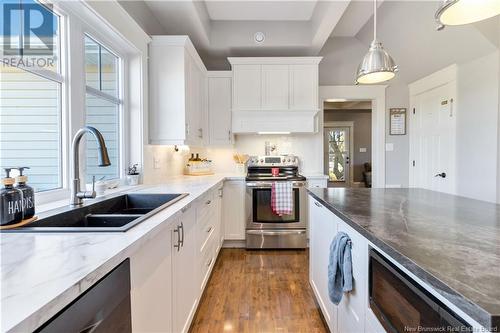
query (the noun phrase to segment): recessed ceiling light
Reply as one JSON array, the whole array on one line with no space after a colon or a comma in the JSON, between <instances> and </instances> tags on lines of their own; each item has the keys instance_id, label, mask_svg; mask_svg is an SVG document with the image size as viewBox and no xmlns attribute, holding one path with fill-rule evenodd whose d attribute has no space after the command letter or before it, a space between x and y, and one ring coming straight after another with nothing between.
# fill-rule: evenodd
<instances>
[{"instance_id":1,"label":"recessed ceiling light","mask_svg":"<svg viewBox=\"0 0 500 333\"><path fill-rule=\"evenodd\" d=\"M259 44L264 42L265 38L265 34L262 32L256 32L254 35L254 41Z\"/></svg>"}]
</instances>

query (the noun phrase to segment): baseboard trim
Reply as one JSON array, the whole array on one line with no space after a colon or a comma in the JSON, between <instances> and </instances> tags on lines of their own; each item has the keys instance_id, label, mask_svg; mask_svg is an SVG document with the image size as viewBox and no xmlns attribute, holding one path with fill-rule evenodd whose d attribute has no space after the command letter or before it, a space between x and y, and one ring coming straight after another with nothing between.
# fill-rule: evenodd
<instances>
[{"instance_id":1,"label":"baseboard trim","mask_svg":"<svg viewBox=\"0 0 500 333\"><path fill-rule=\"evenodd\" d=\"M386 183L385 188L401 188L401 184L387 184Z\"/></svg>"},{"instance_id":2,"label":"baseboard trim","mask_svg":"<svg viewBox=\"0 0 500 333\"><path fill-rule=\"evenodd\" d=\"M244 248L246 247L246 243L245 240L224 240L224 242L222 246L224 248Z\"/></svg>"}]
</instances>

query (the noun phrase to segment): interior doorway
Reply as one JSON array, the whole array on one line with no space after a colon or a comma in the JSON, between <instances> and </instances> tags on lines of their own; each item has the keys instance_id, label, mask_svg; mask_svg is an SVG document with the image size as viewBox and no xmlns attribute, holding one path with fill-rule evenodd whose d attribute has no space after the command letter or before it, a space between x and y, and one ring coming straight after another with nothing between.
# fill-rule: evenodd
<instances>
[{"instance_id":1,"label":"interior doorway","mask_svg":"<svg viewBox=\"0 0 500 333\"><path fill-rule=\"evenodd\" d=\"M368 100L343 101L331 100L326 100L323 105L324 109L324 126L323 130L324 136L324 173L329 176L328 183L329 187L372 187L371 172L372 122L372 102Z\"/></svg>"}]
</instances>

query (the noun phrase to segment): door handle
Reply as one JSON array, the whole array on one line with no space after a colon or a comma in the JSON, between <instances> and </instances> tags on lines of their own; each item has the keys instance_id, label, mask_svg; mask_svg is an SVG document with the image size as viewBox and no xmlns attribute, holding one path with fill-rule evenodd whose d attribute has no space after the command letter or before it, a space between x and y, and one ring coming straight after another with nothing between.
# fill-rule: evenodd
<instances>
[{"instance_id":1,"label":"door handle","mask_svg":"<svg viewBox=\"0 0 500 333\"><path fill-rule=\"evenodd\" d=\"M322 205L315 201L314 203L316 206L321 208L322 206Z\"/></svg>"},{"instance_id":2,"label":"door handle","mask_svg":"<svg viewBox=\"0 0 500 333\"><path fill-rule=\"evenodd\" d=\"M181 245L180 232L180 226L177 226L175 230L174 228L174 233L177 233L177 244L174 244L174 248L176 248L179 253Z\"/></svg>"},{"instance_id":3,"label":"door handle","mask_svg":"<svg viewBox=\"0 0 500 333\"><path fill-rule=\"evenodd\" d=\"M180 226L181 227L179 227L182 232L182 236L180 242L180 246L183 247L184 243L184 230L183 223L182 221Z\"/></svg>"},{"instance_id":4,"label":"door handle","mask_svg":"<svg viewBox=\"0 0 500 333\"><path fill-rule=\"evenodd\" d=\"M441 172L443 173L439 173L434 176L437 177L446 178L446 176L447 176L445 172Z\"/></svg>"}]
</instances>

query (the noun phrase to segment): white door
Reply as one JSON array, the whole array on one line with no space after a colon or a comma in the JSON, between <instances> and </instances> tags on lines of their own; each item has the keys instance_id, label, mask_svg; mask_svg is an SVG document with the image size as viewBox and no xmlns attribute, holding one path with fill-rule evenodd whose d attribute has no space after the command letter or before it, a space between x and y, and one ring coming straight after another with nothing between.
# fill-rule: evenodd
<instances>
[{"instance_id":1,"label":"white door","mask_svg":"<svg viewBox=\"0 0 500 333\"><path fill-rule=\"evenodd\" d=\"M415 96L415 114L412 115L414 122L416 132L413 137L416 141L414 146L415 154L411 162L414 167L414 186L431 190L449 193L455 193L455 121L456 117L453 106L454 102L454 83L451 83L438 87Z\"/></svg>"},{"instance_id":2,"label":"white door","mask_svg":"<svg viewBox=\"0 0 500 333\"><path fill-rule=\"evenodd\" d=\"M337 224L335 223L334 214L317 201L309 196L309 246L310 282L325 319L329 327L331 332L336 332L337 318L337 313L335 305L329 300L328 285L328 275L329 253L330 245L337 231Z\"/></svg>"},{"instance_id":3,"label":"white door","mask_svg":"<svg viewBox=\"0 0 500 333\"><path fill-rule=\"evenodd\" d=\"M365 313L368 301L368 255L368 245L367 240L344 222L339 217L335 216L335 218L338 222L338 231L346 233L351 240L352 271L353 279L353 291L344 294L338 308L338 331L344 333L370 332L365 330Z\"/></svg>"},{"instance_id":4,"label":"white door","mask_svg":"<svg viewBox=\"0 0 500 333\"><path fill-rule=\"evenodd\" d=\"M210 136L210 144L215 145L227 145L232 143L231 122L231 77L210 77L208 80L208 107Z\"/></svg>"},{"instance_id":5,"label":"white door","mask_svg":"<svg viewBox=\"0 0 500 333\"><path fill-rule=\"evenodd\" d=\"M261 65L233 65L233 110L257 110L261 108Z\"/></svg>"},{"instance_id":6,"label":"white door","mask_svg":"<svg viewBox=\"0 0 500 333\"><path fill-rule=\"evenodd\" d=\"M199 275L197 261L197 245L195 211L194 207L191 207L182 213L174 225L172 230L173 240L173 288L174 300L172 305L173 309L173 332L183 333L188 331L192 319L196 308L199 286L198 287Z\"/></svg>"},{"instance_id":7,"label":"white door","mask_svg":"<svg viewBox=\"0 0 500 333\"><path fill-rule=\"evenodd\" d=\"M246 198L246 185L244 181L227 181L224 183L223 194L223 218L225 239L230 240L245 240L245 227L247 215L245 202Z\"/></svg>"},{"instance_id":8,"label":"white door","mask_svg":"<svg viewBox=\"0 0 500 333\"><path fill-rule=\"evenodd\" d=\"M318 65L303 64L305 65L298 64L298 65L289 65L290 73L290 109L303 110L314 110L318 108Z\"/></svg>"},{"instance_id":9,"label":"white door","mask_svg":"<svg viewBox=\"0 0 500 333\"><path fill-rule=\"evenodd\" d=\"M329 182L335 182L337 187L349 187L350 185L351 158L350 145L350 127L329 127L324 129L325 141L324 146L327 151L325 153L326 156L325 161L325 171L329 177Z\"/></svg>"},{"instance_id":10,"label":"white door","mask_svg":"<svg viewBox=\"0 0 500 333\"><path fill-rule=\"evenodd\" d=\"M262 65L262 109L283 110L287 110L289 106L289 72L288 65Z\"/></svg>"}]
</instances>

